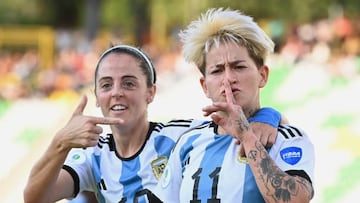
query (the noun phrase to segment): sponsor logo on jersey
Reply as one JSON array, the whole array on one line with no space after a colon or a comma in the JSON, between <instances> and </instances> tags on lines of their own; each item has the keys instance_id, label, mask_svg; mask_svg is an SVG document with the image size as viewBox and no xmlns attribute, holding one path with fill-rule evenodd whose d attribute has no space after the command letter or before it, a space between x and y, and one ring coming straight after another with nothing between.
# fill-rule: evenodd
<instances>
[{"instance_id":1,"label":"sponsor logo on jersey","mask_svg":"<svg viewBox=\"0 0 360 203\"><path fill-rule=\"evenodd\" d=\"M288 147L281 150L280 153L282 160L283 160L287 163L293 165L297 164L300 160L302 156L302 149L298 147Z\"/></svg>"},{"instance_id":2,"label":"sponsor logo on jersey","mask_svg":"<svg viewBox=\"0 0 360 203\"><path fill-rule=\"evenodd\" d=\"M154 159L151 163L152 170L154 175L157 180L159 180L163 173L165 169L168 159L166 156L161 156L156 159Z\"/></svg>"},{"instance_id":3,"label":"sponsor logo on jersey","mask_svg":"<svg viewBox=\"0 0 360 203\"><path fill-rule=\"evenodd\" d=\"M72 162L76 164L79 164L84 163L86 158L85 157L84 153L80 152L75 152L77 153L72 154L71 159Z\"/></svg>"}]
</instances>

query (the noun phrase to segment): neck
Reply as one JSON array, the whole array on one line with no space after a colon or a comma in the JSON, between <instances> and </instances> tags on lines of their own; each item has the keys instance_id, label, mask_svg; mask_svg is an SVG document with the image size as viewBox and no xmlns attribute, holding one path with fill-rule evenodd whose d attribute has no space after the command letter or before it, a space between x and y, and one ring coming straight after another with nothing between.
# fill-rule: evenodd
<instances>
[{"instance_id":1,"label":"neck","mask_svg":"<svg viewBox=\"0 0 360 203\"><path fill-rule=\"evenodd\" d=\"M147 120L142 123L143 124L138 124L131 127L128 126L124 127L112 127L112 130L116 146L116 149L118 153L121 157L126 158L130 157L137 153L141 148L145 142L149 130L149 126L150 126L149 122Z\"/></svg>"}]
</instances>

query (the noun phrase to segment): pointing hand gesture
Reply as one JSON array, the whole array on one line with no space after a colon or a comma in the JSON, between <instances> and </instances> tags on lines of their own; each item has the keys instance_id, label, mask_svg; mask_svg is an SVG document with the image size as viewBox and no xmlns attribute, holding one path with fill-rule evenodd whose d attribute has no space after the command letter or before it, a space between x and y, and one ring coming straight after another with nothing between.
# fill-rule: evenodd
<instances>
[{"instance_id":1,"label":"pointing hand gesture","mask_svg":"<svg viewBox=\"0 0 360 203\"><path fill-rule=\"evenodd\" d=\"M83 115L83 112L87 103L87 97L83 95L79 104L73 113L71 117L66 126L61 129L56 135L62 145L69 150L72 148L82 148L91 146L95 146L98 142L99 136L103 131L102 127L97 124L111 125L115 125L120 124L123 122L121 119L106 117L101 117L87 116Z\"/></svg>"}]
</instances>

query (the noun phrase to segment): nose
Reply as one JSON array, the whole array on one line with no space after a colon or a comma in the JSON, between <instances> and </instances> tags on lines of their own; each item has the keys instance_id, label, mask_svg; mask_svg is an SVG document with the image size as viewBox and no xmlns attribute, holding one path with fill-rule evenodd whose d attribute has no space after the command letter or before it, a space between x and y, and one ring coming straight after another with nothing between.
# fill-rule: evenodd
<instances>
[{"instance_id":1,"label":"nose","mask_svg":"<svg viewBox=\"0 0 360 203\"><path fill-rule=\"evenodd\" d=\"M113 97L119 97L124 95L124 93L122 88L120 84L114 84L111 94Z\"/></svg>"},{"instance_id":2,"label":"nose","mask_svg":"<svg viewBox=\"0 0 360 203\"><path fill-rule=\"evenodd\" d=\"M234 72L233 74L231 67L227 66L225 67L224 76L224 81L226 80L231 84L235 82L236 81L236 77Z\"/></svg>"}]
</instances>

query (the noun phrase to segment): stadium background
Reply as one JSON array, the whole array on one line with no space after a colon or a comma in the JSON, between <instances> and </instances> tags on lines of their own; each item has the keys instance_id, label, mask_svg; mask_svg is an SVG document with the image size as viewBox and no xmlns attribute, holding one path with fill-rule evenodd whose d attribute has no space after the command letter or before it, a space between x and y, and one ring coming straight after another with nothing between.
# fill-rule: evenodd
<instances>
[{"instance_id":1,"label":"stadium background","mask_svg":"<svg viewBox=\"0 0 360 203\"><path fill-rule=\"evenodd\" d=\"M258 1L242 1L242 5L229 1L216 2L211 0L191 1L170 1L166 4L164 0L142 1L118 1L110 0L102 2L101 12L96 9L101 3L97 0L86 0L75 3L71 1L53 1L56 5L51 8L42 6L49 10L57 8L57 16L49 17L49 22L36 15L45 15L37 3L46 1L38 0L31 3L23 0L13 1L4 0L0 4L0 98L0 126L1 138L0 159L0 193L2 197L0 202L11 203L23 202L22 191L31 167L45 149L55 131L63 126L77 104L80 95L87 94L90 99L84 114L101 116L99 110L95 108L92 90L93 68L99 54L108 46L109 42L134 44L146 50L154 60L158 75L158 94L149 109L149 117L153 120L165 121L174 118L203 118L201 108L209 102L202 93L198 80L199 74L193 66L184 62L181 57L181 49L176 37L177 31L206 8L212 6L229 6L241 9L255 17L278 45L275 53L268 60L271 69L269 83L262 91L262 106L273 106L287 116L291 123L301 126L309 134L315 145L316 152L315 193L314 203L341 203L354 202L360 192L360 139L359 96L360 82L359 78L360 62L359 16L352 12L360 10L360 4L353 1L325 1L315 4L312 0L296 1L288 1L288 5L284 5L275 0L269 0L270 7L266 7ZM39 14L31 15L31 7ZM10 16L11 12L19 15Z\"/></svg>"}]
</instances>

